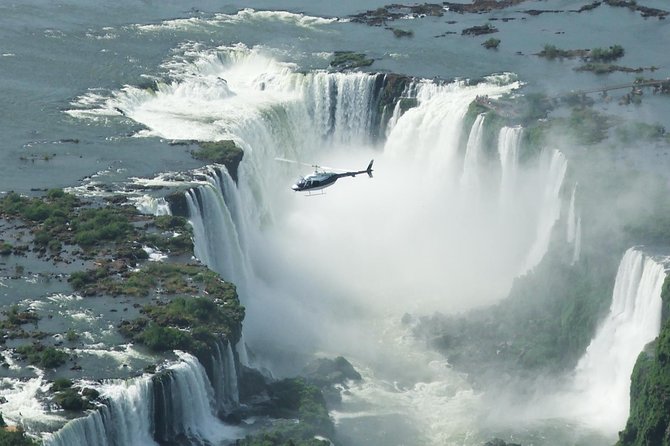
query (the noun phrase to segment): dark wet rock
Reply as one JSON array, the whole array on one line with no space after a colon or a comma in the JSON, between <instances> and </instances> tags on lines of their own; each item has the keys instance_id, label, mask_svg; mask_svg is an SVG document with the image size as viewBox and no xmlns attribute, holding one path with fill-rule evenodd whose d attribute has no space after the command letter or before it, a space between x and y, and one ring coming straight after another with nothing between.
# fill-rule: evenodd
<instances>
[{"instance_id":1,"label":"dark wet rock","mask_svg":"<svg viewBox=\"0 0 670 446\"><path fill-rule=\"evenodd\" d=\"M576 12L580 13L583 12L592 10L598 7L602 4L602 1L594 1L593 3L585 5L579 8Z\"/></svg>"},{"instance_id":2,"label":"dark wet rock","mask_svg":"<svg viewBox=\"0 0 670 446\"><path fill-rule=\"evenodd\" d=\"M630 9L628 10L639 12L643 17L647 18L651 17L655 17L661 20L665 19L670 13L669 11L638 5L635 0L604 0L604 2L610 6L617 7L624 7Z\"/></svg>"},{"instance_id":3,"label":"dark wet rock","mask_svg":"<svg viewBox=\"0 0 670 446\"><path fill-rule=\"evenodd\" d=\"M374 59L367 58L365 54L351 51L335 51L333 58L330 62L330 66L335 69L340 71L366 67L372 65Z\"/></svg>"},{"instance_id":4,"label":"dark wet rock","mask_svg":"<svg viewBox=\"0 0 670 446\"><path fill-rule=\"evenodd\" d=\"M187 201L184 192L175 192L166 196L165 198L169 205L172 214L178 216L189 218L189 213Z\"/></svg>"},{"instance_id":5,"label":"dark wet rock","mask_svg":"<svg viewBox=\"0 0 670 446\"><path fill-rule=\"evenodd\" d=\"M494 438L493 440L487 442L482 446L521 446L520 444L516 443L508 443L498 438Z\"/></svg>"},{"instance_id":6,"label":"dark wet rock","mask_svg":"<svg viewBox=\"0 0 670 446\"><path fill-rule=\"evenodd\" d=\"M256 400L264 395L267 397L267 393L266 393L268 381L262 373L255 369L249 368L244 366L240 366L240 371L238 379L238 386L240 401L245 402Z\"/></svg>"},{"instance_id":7,"label":"dark wet rock","mask_svg":"<svg viewBox=\"0 0 670 446\"><path fill-rule=\"evenodd\" d=\"M362 379L361 375L354 368L344 357L340 356L333 359L323 358L317 359L306 366L303 375L311 382L321 387L329 385L340 384L344 383L348 380L358 381Z\"/></svg>"},{"instance_id":8,"label":"dark wet rock","mask_svg":"<svg viewBox=\"0 0 670 446\"><path fill-rule=\"evenodd\" d=\"M363 23L372 26L381 26L404 17L410 17L417 18L429 16L440 17L444 15L444 7L440 4L424 3L426 4L412 5L392 4L378 8L374 10L369 10L362 13L350 16L352 22Z\"/></svg>"},{"instance_id":9,"label":"dark wet rock","mask_svg":"<svg viewBox=\"0 0 670 446\"><path fill-rule=\"evenodd\" d=\"M562 10L544 10L530 9L532 10L528 10L522 11L525 13L532 16L538 16L542 14L551 13L562 13L566 11Z\"/></svg>"},{"instance_id":10,"label":"dark wet rock","mask_svg":"<svg viewBox=\"0 0 670 446\"><path fill-rule=\"evenodd\" d=\"M414 32L410 30L404 30L397 28L390 28L392 31L395 37L399 38L406 37L412 37L414 36Z\"/></svg>"},{"instance_id":11,"label":"dark wet rock","mask_svg":"<svg viewBox=\"0 0 670 446\"><path fill-rule=\"evenodd\" d=\"M483 25L479 25L464 29L461 34L464 35L476 36L494 33L498 32L498 30L495 26L488 24Z\"/></svg>"},{"instance_id":12,"label":"dark wet rock","mask_svg":"<svg viewBox=\"0 0 670 446\"><path fill-rule=\"evenodd\" d=\"M451 11L459 13L481 13L504 9L513 6L523 3L525 0L475 0L469 4L444 2L444 5Z\"/></svg>"}]
</instances>

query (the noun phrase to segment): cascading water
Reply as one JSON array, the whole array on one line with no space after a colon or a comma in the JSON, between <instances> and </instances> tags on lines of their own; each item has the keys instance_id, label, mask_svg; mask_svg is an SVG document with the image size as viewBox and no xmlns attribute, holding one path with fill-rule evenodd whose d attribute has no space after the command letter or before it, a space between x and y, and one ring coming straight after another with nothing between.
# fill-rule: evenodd
<instances>
[{"instance_id":1,"label":"cascading water","mask_svg":"<svg viewBox=\"0 0 670 446\"><path fill-rule=\"evenodd\" d=\"M661 323L661 291L666 275L664 266L635 248L631 248L626 252L621 261L615 283L610 310L577 366L575 372L574 384L579 404L571 409L585 422L596 425L613 434L622 429L628 416L630 379L636 359L645 346L659 335Z\"/></svg>"},{"instance_id":2,"label":"cascading water","mask_svg":"<svg viewBox=\"0 0 670 446\"><path fill-rule=\"evenodd\" d=\"M214 390L215 400L215 404L218 408L228 412L235 408L239 405L239 393L237 379L238 374L235 365L235 359L230 343L219 339L214 345L210 364L206 365L206 369L211 383Z\"/></svg>"},{"instance_id":3,"label":"cascading water","mask_svg":"<svg viewBox=\"0 0 670 446\"><path fill-rule=\"evenodd\" d=\"M520 272L523 273L533 268L541 261L548 249L552 231L555 223L559 219L561 208L560 193L567 167L567 161L564 155L557 150L552 150L543 152L542 169L546 178L545 186L536 228L536 239L527 256L524 267Z\"/></svg>"},{"instance_id":4,"label":"cascading water","mask_svg":"<svg viewBox=\"0 0 670 446\"><path fill-rule=\"evenodd\" d=\"M198 442L209 441L219 441L234 438L238 435L238 429L223 424L215 415L215 406L214 391L203 367L196 358L183 352L180 356L180 362L170 367L168 372L154 379L154 393L156 426L154 435L159 442L172 440L178 435L183 435Z\"/></svg>"},{"instance_id":5,"label":"cascading water","mask_svg":"<svg viewBox=\"0 0 670 446\"><path fill-rule=\"evenodd\" d=\"M99 389L103 404L88 415L68 422L62 429L44 438L44 446L69 446L76 445L99 446L152 446L162 442L174 441L178 436L184 436L199 444L203 441L216 441L229 440L239 435L236 428L224 425L215 415L214 391L201 364L191 354L179 353L180 361L154 376L145 376L128 381L116 381L103 384ZM231 358L222 358L223 362L218 366L225 367L224 374L232 372L225 364ZM236 391L236 383L230 388Z\"/></svg>"},{"instance_id":6,"label":"cascading water","mask_svg":"<svg viewBox=\"0 0 670 446\"><path fill-rule=\"evenodd\" d=\"M499 133L498 144L498 150L501 168L500 192L499 194L501 207L505 208L512 203L516 194L516 187L518 172L518 160L519 156L518 151L522 133L522 127L502 127Z\"/></svg>"},{"instance_id":7,"label":"cascading water","mask_svg":"<svg viewBox=\"0 0 670 446\"><path fill-rule=\"evenodd\" d=\"M66 424L61 430L46 438L44 444L48 446L68 446L78 444L84 444L94 446L119 446L131 444L140 445L155 445L152 435L154 422L153 417L153 404L151 378L143 377L132 381L125 381L109 383L99 389L104 405L91 412L88 416L76 419Z\"/></svg>"},{"instance_id":8,"label":"cascading water","mask_svg":"<svg viewBox=\"0 0 670 446\"><path fill-rule=\"evenodd\" d=\"M379 76L359 73L297 73L293 67L263 58L257 51L238 47L210 50L194 47L169 65L173 81L148 94L129 87L102 106L112 115L116 108L148 128L141 135L178 139L233 140L245 151L235 187L225 171L204 170L204 183L186 192L198 258L236 284L246 307L245 337L254 349L272 353L302 348L346 354L361 365L387 371L410 370L406 385L390 385L396 378L370 374L373 396L371 413L379 414L381 393L390 401L383 414L408 415L427 443L441 444L475 428L465 415L478 399L447 367L441 367L415 344L402 350L416 360L406 367L395 353L399 327L394 324L404 312L453 311L489 303L504 296L518 272L533 266L544 255L560 204L560 189L565 171L565 158L557 151L544 152L541 163L519 165L516 153L520 129L510 129L499 140L502 167L505 197L515 198L515 213L500 206L501 193L489 178L497 178L498 169L483 156L480 133L486 125L482 116L471 135L462 134L469 105L480 95L497 96L513 90L519 84L498 77L474 86L417 81L407 91L417 105L401 114L397 106L382 152L370 145ZM374 156L378 168L374 180L341 178L323 199L306 200L287 189L297 171L273 161L276 156L339 165L364 164ZM196 419L177 422L181 409L160 392L155 397L163 414L186 430ZM474 212L469 200L475 195L457 180L478 172L478 210ZM473 139L466 172L460 141L469 135ZM448 427L438 421L455 419ZM342 419L356 418L349 412Z\"/></svg>"},{"instance_id":9,"label":"cascading water","mask_svg":"<svg viewBox=\"0 0 670 446\"><path fill-rule=\"evenodd\" d=\"M194 248L195 254L201 261L220 274L224 279L234 281L241 290L245 288L251 275L249 262L242 233L244 226L241 221L240 213L230 211L240 211L236 200L229 198L227 202L225 196L238 196L230 190L236 188L225 168L219 168L210 168L204 173L207 183L201 186L186 192L186 197L191 225L192 225L196 242ZM207 243L197 243L201 240L216 240L217 244Z\"/></svg>"},{"instance_id":10,"label":"cascading water","mask_svg":"<svg viewBox=\"0 0 670 446\"><path fill-rule=\"evenodd\" d=\"M568 243L573 245L573 249L572 264L575 264L579 259L581 248L581 219L576 210L576 200L577 184L574 185L568 210L566 229L566 240Z\"/></svg>"},{"instance_id":11,"label":"cascading water","mask_svg":"<svg viewBox=\"0 0 670 446\"><path fill-rule=\"evenodd\" d=\"M481 175L479 171L482 161L481 159L483 126L485 118L485 114L479 114L476 118L473 124L469 135L465 153L463 170L461 178L461 188L466 190L471 195L477 196L479 193L479 181Z\"/></svg>"}]
</instances>

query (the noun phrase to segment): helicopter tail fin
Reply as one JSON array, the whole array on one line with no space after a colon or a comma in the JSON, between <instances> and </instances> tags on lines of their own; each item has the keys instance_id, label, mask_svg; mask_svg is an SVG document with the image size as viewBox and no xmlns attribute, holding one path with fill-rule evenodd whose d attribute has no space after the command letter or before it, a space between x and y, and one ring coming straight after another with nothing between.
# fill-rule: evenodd
<instances>
[{"instance_id":1,"label":"helicopter tail fin","mask_svg":"<svg viewBox=\"0 0 670 446\"><path fill-rule=\"evenodd\" d=\"M369 176L371 178L374 176L372 175L373 169L372 170L374 160L375 159L371 160L366 170L366 172Z\"/></svg>"}]
</instances>

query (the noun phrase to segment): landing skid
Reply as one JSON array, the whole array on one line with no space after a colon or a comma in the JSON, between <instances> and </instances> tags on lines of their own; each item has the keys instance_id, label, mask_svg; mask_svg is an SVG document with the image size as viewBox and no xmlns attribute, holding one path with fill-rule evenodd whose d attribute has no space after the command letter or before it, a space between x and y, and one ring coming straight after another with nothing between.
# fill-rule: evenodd
<instances>
[{"instance_id":1,"label":"landing skid","mask_svg":"<svg viewBox=\"0 0 670 446\"><path fill-rule=\"evenodd\" d=\"M326 194L325 191L321 190L320 193L313 193L310 191L309 190L308 194L304 195L305 197L318 196L324 195Z\"/></svg>"}]
</instances>

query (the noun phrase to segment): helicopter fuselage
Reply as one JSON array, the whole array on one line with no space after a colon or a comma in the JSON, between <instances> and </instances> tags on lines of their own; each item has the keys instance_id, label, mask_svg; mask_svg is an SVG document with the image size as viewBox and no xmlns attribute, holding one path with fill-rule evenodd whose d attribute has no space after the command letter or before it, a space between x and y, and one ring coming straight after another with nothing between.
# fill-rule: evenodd
<instances>
[{"instance_id":1,"label":"helicopter fuselage","mask_svg":"<svg viewBox=\"0 0 670 446\"><path fill-rule=\"evenodd\" d=\"M299 179L291 188L295 191L306 191L321 190L334 184L339 178L348 176L353 177L357 175L365 173L372 177L372 169L373 161L371 161L366 170L345 172L340 173L323 171L318 170L311 174Z\"/></svg>"}]
</instances>

